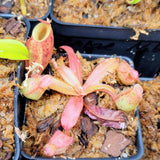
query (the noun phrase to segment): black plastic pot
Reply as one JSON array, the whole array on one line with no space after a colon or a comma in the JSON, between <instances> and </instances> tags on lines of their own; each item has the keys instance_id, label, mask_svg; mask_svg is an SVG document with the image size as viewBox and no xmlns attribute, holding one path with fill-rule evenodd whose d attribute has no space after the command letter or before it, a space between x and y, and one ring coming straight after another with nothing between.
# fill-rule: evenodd
<instances>
[{"instance_id":1,"label":"black plastic pot","mask_svg":"<svg viewBox=\"0 0 160 160\"><path fill-rule=\"evenodd\" d=\"M23 120L22 118L24 113L24 109L19 107L20 104L18 103L24 103L22 102L22 98L20 99L16 96L19 94L19 90L18 87L15 87L14 96L15 94L14 99L14 123L15 127L20 128L21 128ZM12 160L19 160L21 156L20 154L21 150L20 144L20 140L17 134L15 132L15 146L16 146L15 150L14 159ZM19 78L22 73L21 74L20 69L22 64L22 63L23 62L19 63L17 73L17 79L19 79L15 82L18 84L20 84L21 83L20 78Z\"/></svg>"},{"instance_id":2,"label":"black plastic pot","mask_svg":"<svg viewBox=\"0 0 160 160\"><path fill-rule=\"evenodd\" d=\"M138 128L136 138L137 154L131 157L125 158L119 158L117 159L124 160L137 160L141 158L144 152L142 136L140 120L138 122ZM17 97L16 103L17 101L17 107L23 109L21 110L25 110L25 107L27 107L27 99L23 99L24 97L17 91L15 95L16 99ZM23 158L27 159L44 160L53 160L55 159L58 160L63 158L53 158L35 157L33 159L33 157L25 153L25 151L23 151L23 142L21 145L22 148L21 149L22 160ZM88 54L82 54L82 56L88 60L92 60L98 58L108 58L111 56L106 55ZM19 77L18 77L20 81L24 80L24 64L22 63L19 65L18 72ZM118 56L125 60L133 67L134 67L134 63L133 62L130 58L123 56ZM24 117L22 116L19 116L19 119L17 119L18 123L22 122L22 117L23 119L24 118L23 125L25 122L25 114ZM118 158L94 158L96 160L103 160L105 159L110 160L114 160ZM77 160L83 159L92 160L93 158L77 158ZM137 107L136 115L138 118L139 120L139 112Z\"/></svg>"},{"instance_id":3,"label":"black plastic pot","mask_svg":"<svg viewBox=\"0 0 160 160\"><path fill-rule=\"evenodd\" d=\"M64 36L80 37L87 38L98 38L102 39L119 40L125 40L127 41L131 39L129 38L135 35L135 34L134 30L130 28L122 27L102 26L100 25L89 25L81 24L69 23L63 22L59 20L54 16L53 11L54 0L53 0L51 13L50 16L51 16L56 33L57 33ZM160 29L150 29L149 31L148 29L149 35L140 34L142 35L140 35L138 40L143 41L160 41Z\"/></svg>"},{"instance_id":4,"label":"black plastic pot","mask_svg":"<svg viewBox=\"0 0 160 160\"><path fill-rule=\"evenodd\" d=\"M20 143L18 135L15 133L14 132L15 140L15 150L14 155L12 159L14 160L18 160L20 155ZM19 113L20 109L21 108L17 108L17 98L18 97L14 96L14 125L15 127L19 127L18 120L20 112ZM26 39L28 35L30 29L30 25L29 21L25 18L23 19L25 26L23 27L26 27L26 33L24 39ZM0 17L7 19L11 18L14 16L11 14L0 14ZM18 93L18 88L16 87L15 86L14 95L17 95ZM17 72L17 78L19 78L19 74L21 73ZM16 83L19 83L19 80L17 80ZM19 66L18 67L19 69Z\"/></svg>"}]
</instances>

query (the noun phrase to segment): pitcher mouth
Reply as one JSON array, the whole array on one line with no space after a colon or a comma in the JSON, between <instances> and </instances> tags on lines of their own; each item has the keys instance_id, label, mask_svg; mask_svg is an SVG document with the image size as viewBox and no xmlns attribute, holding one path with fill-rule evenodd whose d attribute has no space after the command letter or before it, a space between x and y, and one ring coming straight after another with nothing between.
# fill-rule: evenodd
<instances>
[{"instance_id":1,"label":"pitcher mouth","mask_svg":"<svg viewBox=\"0 0 160 160\"><path fill-rule=\"evenodd\" d=\"M46 39L49 35L51 30L51 26L45 23L39 23L33 30L33 34L32 32L33 38L37 41L42 41Z\"/></svg>"}]
</instances>

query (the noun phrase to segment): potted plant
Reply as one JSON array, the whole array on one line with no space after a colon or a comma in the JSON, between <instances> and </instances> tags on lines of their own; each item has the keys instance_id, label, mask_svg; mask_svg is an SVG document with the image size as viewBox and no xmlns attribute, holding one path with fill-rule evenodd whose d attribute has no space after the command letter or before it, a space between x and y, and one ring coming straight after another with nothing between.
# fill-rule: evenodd
<instances>
[{"instance_id":1,"label":"potted plant","mask_svg":"<svg viewBox=\"0 0 160 160\"><path fill-rule=\"evenodd\" d=\"M107 59L102 58L89 61L81 56L79 53L75 54L72 48L66 46L62 46L61 49L65 50L68 54L53 54L53 34L50 23L43 21L39 24L33 30L31 38L27 41L26 45L29 52L29 59L25 63L26 68L28 71L24 80L21 85L20 90L23 95L29 100L25 112L25 123L22 132L19 133L19 137L23 139L22 155L27 158L33 157L37 159L44 157L68 157L77 158L81 157L92 158L108 157L108 158L121 156L130 158L134 157L137 158L142 156L143 152L143 144L142 144L140 124L138 121L138 113L136 112L136 108L142 97L143 88L138 84L135 84L138 79L138 72L131 67L124 59L111 57ZM123 142L122 148L113 149L115 145L119 146ZM118 137L123 141L118 141L113 138ZM44 70L48 64L48 68L45 72ZM51 60L52 55L54 58ZM137 134L138 142L136 136Z\"/></svg>"}]
</instances>

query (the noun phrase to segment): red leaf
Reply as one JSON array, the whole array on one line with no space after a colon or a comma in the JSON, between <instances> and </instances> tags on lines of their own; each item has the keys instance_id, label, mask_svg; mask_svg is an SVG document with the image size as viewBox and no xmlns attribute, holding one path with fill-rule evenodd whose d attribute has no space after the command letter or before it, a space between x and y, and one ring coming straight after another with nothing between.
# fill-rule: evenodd
<instances>
[{"instance_id":1,"label":"red leaf","mask_svg":"<svg viewBox=\"0 0 160 160\"><path fill-rule=\"evenodd\" d=\"M110 127L118 129L123 129L127 127L127 126L126 122L113 121L109 120L103 119L100 118L95 115L93 115L93 114L89 112L90 111L85 108L85 112L91 119L99 121L101 124L107 127Z\"/></svg>"},{"instance_id":2,"label":"red leaf","mask_svg":"<svg viewBox=\"0 0 160 160\"><path fill-rule=\"evenodd\" d=\"M126 115L124 114L125 113L119 110L113 110L101 107L95 105L91 105L86 103L84 103L85 106L90 113L99 118L106 120L115 121L119 121L123 122L126 121Z\"/></svg>"}]
</instances>

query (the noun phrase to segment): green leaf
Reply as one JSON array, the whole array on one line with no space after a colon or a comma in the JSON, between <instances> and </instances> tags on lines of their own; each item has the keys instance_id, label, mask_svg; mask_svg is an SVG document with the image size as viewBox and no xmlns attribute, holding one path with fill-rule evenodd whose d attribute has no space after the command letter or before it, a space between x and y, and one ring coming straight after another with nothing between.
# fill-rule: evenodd
<instances>
[{"instance_id":1,"label":"green leaf","mask_svg":"<svg viewBox=\"0 0 160 160\"><path fill-rule=\"evenodd\" d=\"M127 0L127 3L132 4L136 4L142 0Z\"/></svg>"},{"instance_id":2,"label":"green leaf","mask_svg":"<svg viewBox=\"0 0 160 160\"><path fill-rule=\"evenodd\" d=\"M24 44L16 40L10 39L0 39L0 58L4 58L12 60L27 60L29 59L29 55L28 50Z\"/></svg>"}]
</instances>

